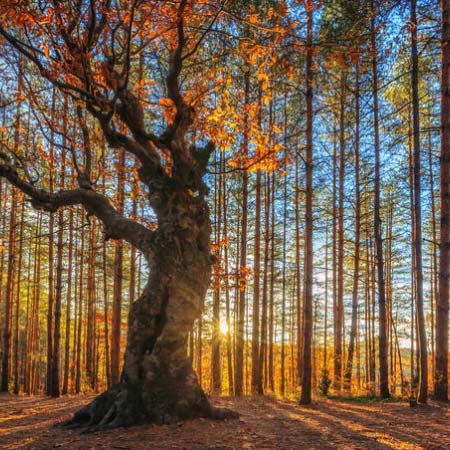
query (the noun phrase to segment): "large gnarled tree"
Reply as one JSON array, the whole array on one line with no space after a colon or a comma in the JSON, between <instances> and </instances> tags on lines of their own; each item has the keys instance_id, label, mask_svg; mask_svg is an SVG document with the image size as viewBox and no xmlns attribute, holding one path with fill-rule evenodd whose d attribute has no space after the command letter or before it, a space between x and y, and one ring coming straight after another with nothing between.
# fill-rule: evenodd
<instances>
[{"instance_id":1,"label":"large gnarled tree","mask_svg":"<svg viewBox=\"0 0 450 450\"><path fill-rule=\"evenodd\" d=\"M106 238L126 240L144 255L150 268L149 280L140 297L131 306L125 361L120 381L76 414L70 423L102 428L129 425L145 420L163 422L178 417L204 416L217 418L234 417L233 412L212 407L201 388L186 352L187 337L195 319L199 317L210 280L211 266L214 262L209 248L210 222L206 197L208 190L202 178L213 146L210 142L200 149L188 144L190 130L196 113L183 94L180 80L185 60L197 52L205 37L220 14L222 2L207 3L150 1L76 0L64 2L51 1L38 5L33 2L3 2L0 31L4 46L26 58L29 69L36 71L44 82L72 98L83 145L77 149L69 143L60 149L71 153L78 180L78 188L50 193L29 177L22 158L3 148L0 154L0 175L27 195L35 207L51 212L70 205L81 205L104 224ZM105 195L96 189L93 173L94 156L90 136L96 122L111 149L122 149L138 161L140 181L147 187L149 204L157 216L157 228L153 230L122 215ZM148 131L141 100L133 87L133 57L152 46L158 52L167 52L166 95L162 103L168 110L166 128L158 135ZM203 21L188 38L186 22L189 17Z\"/></svg>"}]
</instances>

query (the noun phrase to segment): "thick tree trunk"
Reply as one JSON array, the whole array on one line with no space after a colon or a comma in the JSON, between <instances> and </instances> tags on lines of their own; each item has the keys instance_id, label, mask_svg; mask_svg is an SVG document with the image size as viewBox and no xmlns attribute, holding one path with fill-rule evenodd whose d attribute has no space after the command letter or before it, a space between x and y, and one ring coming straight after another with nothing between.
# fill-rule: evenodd
<instances>
[{"instance_id":1,"label":"thick tree trunk","mask_svg":"<svg viewBox=\"0 0 450 450\"><path fill-rule=\"evenodd\" d=\"M159 225L152 238L150 255L146 255L150 268L150 278L139 299L131 306L128 323L128 340L123 369L120 382L98 397L89 405L78 412L69 423L91 426L97 429L131 425L145 421L165 423L182 418L198 417L225 418L238 417L234 412L213 408L203 392L186 351L187 340L195 319L200 316L204 299L210 280L212 259L209 248L210 228L208 206L202 196L196 197L175 189L168 193L160 193L153 198L154 208L157 212Z\"/></svg>"}]
</instances>

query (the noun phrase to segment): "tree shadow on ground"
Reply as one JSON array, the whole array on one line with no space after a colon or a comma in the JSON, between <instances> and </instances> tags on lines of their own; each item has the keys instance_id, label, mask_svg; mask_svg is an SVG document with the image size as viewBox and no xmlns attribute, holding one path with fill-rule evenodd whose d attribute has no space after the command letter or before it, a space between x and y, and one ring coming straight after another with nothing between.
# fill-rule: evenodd
<instances>
[{"instance_id":1,"label":"tree shadow on ground","mask_svg":"<svg viewBox=\"0 0 450 450\"><path fill-rule=\"evenodd\" d=\"M243 449L266 450L270 449L279 450L378 449L450 449L450 418L448 410L433 404L413 409L406 404L373 402L365 404L334 400L320 400L309 406L298 406L295 402L275 400L267 397L248 397L240 399L224 398L214 399L215 404L236 409L241 415L241 420L215 421L200 419L159 426L149 424L97 433L93 435L82 435L76 430L68 430L52 426L57 422L66 419L81 406L91 400L94 396L66 396L59 399L51 399L47 397L20 397L0 394L0 449L43 449L50 448L81 449L94 448L132 450L154 448L160 450L178 449L195 450L228 450Z\"/></svg>"}]
</instances>

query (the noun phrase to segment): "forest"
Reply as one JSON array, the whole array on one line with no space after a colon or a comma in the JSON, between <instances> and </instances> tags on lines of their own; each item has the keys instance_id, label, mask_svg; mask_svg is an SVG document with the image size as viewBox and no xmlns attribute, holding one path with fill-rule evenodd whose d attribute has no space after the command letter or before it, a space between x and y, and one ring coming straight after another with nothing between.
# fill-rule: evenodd
<instances>
[{"instance_id":1,"label":"forest","mask_svg":"<svg viewBox=\"0 0 450 450\"><path fill-rule=\"evenodd\" d=\"M449 370L450 221L450 0L18 0L0 0L0 448L296 449L301 448L450 449Z\"/></svg>"}]
</instances>

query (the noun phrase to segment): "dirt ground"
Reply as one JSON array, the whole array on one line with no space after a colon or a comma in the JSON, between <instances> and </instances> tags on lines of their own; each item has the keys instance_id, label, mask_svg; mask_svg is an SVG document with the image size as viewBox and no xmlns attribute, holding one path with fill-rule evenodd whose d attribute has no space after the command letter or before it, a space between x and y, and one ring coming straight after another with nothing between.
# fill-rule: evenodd
<instances>
[{"instance_id":1,"label":"dirt ground","mask_svg":"<svg viewBox=\"0 0 450 450\"><path fill-rule=\"evenodd\" d=\"M320 400L307 407L301 407L293 402L273 400L269 398L219 399L214 404L233 408L241 414L241 419L222 422L198 419L171 425L144 425L92 434L80 434L79 430L69 430L52 425L68 417L78 408L90 400L93 396L67 396L56 400L45 397L20 397L1 394L0 399L0 449L95 449L216 450L252 449L257 450L275 450L343 449L347 450L366 449L416 449L439 450L450 449L450 409L434 404L410 408L407 403L391 402L352 402L341 400Z\"/></svg>"}]
</instances>

